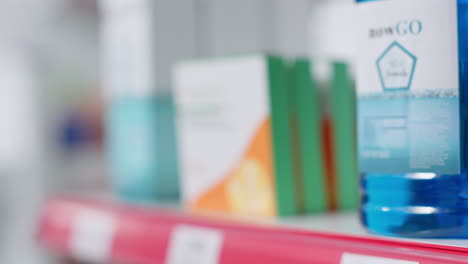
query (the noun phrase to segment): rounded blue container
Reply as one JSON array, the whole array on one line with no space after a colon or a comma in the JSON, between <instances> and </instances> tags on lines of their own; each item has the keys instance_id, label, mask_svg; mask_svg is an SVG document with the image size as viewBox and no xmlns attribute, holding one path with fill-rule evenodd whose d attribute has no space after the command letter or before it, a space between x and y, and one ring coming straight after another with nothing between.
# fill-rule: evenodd
<instances>
[{"instance_id":1,"label":"rounded blue container","mask_svg":"<svg viewBox=\"0 0 468 264\"><path fill-rule=\"evenodd\" d=\"M361 208L361 221L371 232L393 236L443 238L455 238L468 237L468 175L465 169L461 175L440 175L432 173L383 174L379 173L361 174L362 203ZM462 162L462 167L466 168L466 126L467 98L465 76L464 72L467 68L468 46L468 0L445 0L449 1L457 1L458 9L459 51L460 75L460 115L462 134L461 144ZM379 0L357 0L357 2L381 1Z\"/></svg>"}]
</instances>

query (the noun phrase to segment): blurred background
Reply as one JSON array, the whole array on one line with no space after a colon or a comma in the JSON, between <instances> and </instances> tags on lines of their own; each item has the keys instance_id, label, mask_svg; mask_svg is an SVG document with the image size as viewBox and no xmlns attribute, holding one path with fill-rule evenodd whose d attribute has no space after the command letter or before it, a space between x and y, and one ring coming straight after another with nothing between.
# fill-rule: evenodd
<instances>
[{"instance_id":1,"label":"blurred background","mask_svg":"<svg viewBox=\"0 0 468 264\"><path fill-rule=\"evenodd\" d=\"M40 206L46 197L53 194L75 192L104 192L109 189L105 147L104 118L108 94L102 87L106 80L106 66L101 62L110 46L101 42L108 32L106 15L101 3L95 0L0 0L0 149L0 263L60 263L61 261L45 253L35 240L35 230ZM145 57L152 51L157 61L154 75L155 81L164 93L171 90L171 67L177 60L194 57L223 55L233 53L259 51L275 51L288 56L305 55L316 58L337 59L348 61L352 65L354 51L353 33L352 0L153 0L156 6L154 14L154 50L146 50L140 46ZM318 67L319 78L327 78L327 67ZM129 30L132 37L138 39L139 26Z\"/></svg>"}]
</instances>

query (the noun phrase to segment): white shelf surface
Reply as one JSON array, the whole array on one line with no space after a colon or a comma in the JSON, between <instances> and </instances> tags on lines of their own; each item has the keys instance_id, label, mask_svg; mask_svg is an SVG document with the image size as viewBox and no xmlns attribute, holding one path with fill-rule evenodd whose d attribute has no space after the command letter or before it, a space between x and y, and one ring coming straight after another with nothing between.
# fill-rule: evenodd
<instances>
[{"instance_id":1,"label":"white shelf surface","mask_svg":"<svg viewBox=\"0 0 468 264\"><path fill-rule=\"evenodd\" d=\"M307 230L338 234L350 235L362 237L377 238L384 238L389 240L402 241L406 241L445 246L459 247L468 249L468 239L412 239L377 235L369 233L360 223L358 212L339 212L337 213L329 213L304 216L298 216L282 218L276 222L278 225L299 230Z\"/></svg>"}]
</instances>

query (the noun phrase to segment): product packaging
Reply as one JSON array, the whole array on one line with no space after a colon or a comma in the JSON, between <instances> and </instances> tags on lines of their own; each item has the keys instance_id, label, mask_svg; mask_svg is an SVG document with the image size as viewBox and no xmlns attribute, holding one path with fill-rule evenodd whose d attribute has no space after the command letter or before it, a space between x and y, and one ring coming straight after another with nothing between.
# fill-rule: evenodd
<instances>
[{"instance_id":1,"label":"product packaging","mask_svg":"<svg viewBox=\"0 0 468 264\"><path fill-rule=\"evenodd\" d=\"M357 78L358 112L359 167L362 174L363 203L362 208L363 222L371 231L389 235L419 237L468 237L468 229L464 223L467 217L466 194L466 115L467 111L464 73L467 50L466 37L468 0L392 0L387 1L368 1L358 4L359 17L362 21L356 33L359 40L359 50Z\"/></svg>"},{"instance_id":2,"label":"product packaging","mask_svg":"<svg viewBox=\"0 0 468 264\"><path fill-rule=\"evenodd\" d=\"M247 216L273 217L280 215L290 215L298 212L295 194L295 181L293 172L291 142L289 121L287 67L282 57L260 54L247 54L243 55L204 59L183 62L175 67L173 76L176 96L177 116L177 125L182 181L183 203L190 209L232 213Z\"/></svg>"}]
</instances>

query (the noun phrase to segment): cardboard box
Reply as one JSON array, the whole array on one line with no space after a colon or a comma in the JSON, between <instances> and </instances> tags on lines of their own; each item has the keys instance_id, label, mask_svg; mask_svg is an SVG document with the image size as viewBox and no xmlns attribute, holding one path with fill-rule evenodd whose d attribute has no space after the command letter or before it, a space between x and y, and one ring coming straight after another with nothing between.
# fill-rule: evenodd
<instances>
[{"instance_id":1,"label":"cardboard box","mask_svg":"<svg viewBox=\"0 0 468 264\"><path fill-rule=\"evenodd\" d=\"M181 170L183 199L186 206L191 209L199 209L253 216L273 217L279 215L289 215L297 213L297 202L295 197L289 123L287 71L284 60L279 57L260 54L245 55L188 61L180 64L174 70L175 99L177 110L177 124Z\"/></svg>"}]
</instances>

